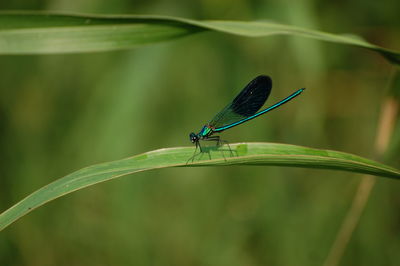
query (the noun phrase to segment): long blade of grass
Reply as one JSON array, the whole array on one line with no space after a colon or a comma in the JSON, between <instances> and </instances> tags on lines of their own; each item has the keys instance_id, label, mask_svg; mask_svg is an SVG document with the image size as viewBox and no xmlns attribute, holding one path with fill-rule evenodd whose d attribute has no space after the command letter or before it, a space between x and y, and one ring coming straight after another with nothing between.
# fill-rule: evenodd
<instances>
[{"instance_id":1,"label":"long blade of grass","mask_svg":"<svg viewBox=\"0 0 400 266\"><path fill-rule=\"evenodd\" d=\"M324 41L355 46L368 49L379 53L394 64L400 64L400 52L384 48L370 43L355 35L335 34L294 26L265 21L200 21L175 17L138 15L101 16L91 15L77 15L54 13L32 12L0 12L0 54L31 54L64 53L106 51L131 48L136 46L165 41L186 36L203 31L213 31L248 37L263 37L275 35L282 35L299 36Z\"/></svg>"},{"instance_id":2,"label":"long blade of grass","mask_svg":"<svg viewBox=\"0 0 400 266\"><path fill-rule=\"evenodd\" d=\"M205 152L195 157L193 162L187 163L189 158L193 155L194 147L183 147L159 149L121 160L103 163L87 167L72 173L53 182L34 192L4 212L0 216L0 231L34 209L52 200L77 190L122 176L143 171L162 168L176 167L244 165L275 166L282 166L327 169L349 171L391 178L400 179L400 170L385 165L380 163L351 154L335 151L314 149L306 147L285 144L263 143L239 143L230 145L230 150L224 147L218 148L206 148ZM230 155L231 150L234 156Z\"/></svg>"}]
</instances>

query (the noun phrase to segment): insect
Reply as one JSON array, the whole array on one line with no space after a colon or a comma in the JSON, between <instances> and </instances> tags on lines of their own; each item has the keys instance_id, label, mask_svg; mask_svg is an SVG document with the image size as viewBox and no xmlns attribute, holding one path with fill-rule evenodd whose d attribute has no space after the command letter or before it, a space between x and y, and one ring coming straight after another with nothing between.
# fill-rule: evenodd
<instances>
[{"instance_id":1,"label":"insect","mask_svg":"<svg viewBox=\"0 0 400 266\"><path fill-rule=\"evenodd\" d=\"M189 136L191 142L196 145L195 153L190 159L194 159L198 147L202 153L203 151L199 141L216 141L218 146L220 146L222 142L227 143L227 142L220 139L220 136L216 136L213 134L222 132L226 130L244 123L264 114L288 102L302 93L306 89L304 88L300 89L273 105L263 110L258 111L264 104L270 94L272 86L272 81L269 76L261 75L252 80L234 99L233 101L224 108L209 122L202 127L200 131L196 135L193 131Z\"/></svg>"}]
</instances>

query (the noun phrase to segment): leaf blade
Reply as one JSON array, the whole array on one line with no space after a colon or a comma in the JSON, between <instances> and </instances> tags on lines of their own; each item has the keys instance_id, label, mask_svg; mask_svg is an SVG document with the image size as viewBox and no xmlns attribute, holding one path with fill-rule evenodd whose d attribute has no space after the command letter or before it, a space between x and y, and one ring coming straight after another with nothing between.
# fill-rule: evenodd
<instances>
[{"instance_id":1,"label":"leaf blade","mask_svg":"<svg viewBox=\"0 0 400 266\"><path fill-rule=\"evenodd\" d=\"M246 37L264 37L274 35L286 35L297 36L365 48L379 53L392 63L400 65L400 52L384 48L368 42L359 37L325 32L272 22L262 21L200 21L175 17L148 15L104 15L100 16L92 15L79 15L42 12L4 12L0 13L0 54L35 54L88 52L107 51L132 48L141 45L149 44L179 38L203 31L214 31Z\"/></svg>"},{"instance_id":2,"label":"leaf blade","mask_svg":"<svg viewBox=\"0 0 400 266\"><path fill-rule=\"evenodd\" d=\"M398 179L400 179L400 170L385 165L362 157L337 151L313 149L306 147L292 145L271 143L239 143L230 145L236 156L225 158L221 151L211 147L205 149L212 156L212 160L199 158L192 163L186 164L193 152L194 147L187 147L169 148L152 151L121 160L103 163L87 167L72 173L49 184L34 192L4 212L0 214L0 231L28 213L50 201L83 188L129 174L150 170L173 167L188 167L244 165L283 166L309 168L315 168L348 171ZM222 149L228 154L228 150Z\"/></svg>"}]
</instances>

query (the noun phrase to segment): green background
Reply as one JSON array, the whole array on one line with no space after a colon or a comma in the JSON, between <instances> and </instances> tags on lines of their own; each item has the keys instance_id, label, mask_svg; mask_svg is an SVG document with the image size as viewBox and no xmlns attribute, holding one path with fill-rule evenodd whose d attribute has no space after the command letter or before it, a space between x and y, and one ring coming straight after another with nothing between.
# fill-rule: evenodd
<instances>
[{"instance_id":1,"label":"green background","mask_svg":"<svg viewBox=\"0 0 400 266\"><path fill-rule=\"evenodd\" d=\"M69 55L23 56L0 56L0 211L4 210L38 188L79 168L100 162L118 159L158 148L189 145L189 132L196 131L233 98L236 93L254 77L260 74L269 74L273 79L274 87L268 103L272 103L305 86L308 90L294 101L268 115L223 133L223 138L231 142L264 141L288 143L343 151L373 158L374 142L381 104L387 93L391 67L381 56L366 50L291 37L276 37L255 39L236 37L215 33L201 33L186 38L127 51ZM0 233L0 265L323 265L360 180L360 175L342 172L271 167L237 167L167 169L141 173L84 189L50 203L18 221ZM272 20L337 33L357 33L372 42L389 48L399 47L400 1L363 1L341 2L315 1L126 1L85 0L81 1L22 1L0 2L0 9L47 10L86 13L150 14L171 15L199 19ZM380 178L374 189L367 207L343 257L342 265L397 265L400 260L400 185L399 181ZM398 143L391 143L391 155L385 162L399 169Z\"/></svg>"}]
</instances>

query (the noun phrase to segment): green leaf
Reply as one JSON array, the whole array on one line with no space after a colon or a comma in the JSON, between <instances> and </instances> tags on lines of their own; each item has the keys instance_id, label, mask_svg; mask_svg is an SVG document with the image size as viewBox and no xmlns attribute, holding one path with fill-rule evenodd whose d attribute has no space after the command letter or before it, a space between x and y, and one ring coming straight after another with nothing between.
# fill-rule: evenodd
<instances>
[{"instance_id":1,"label":"green leaf","mask_svg":"<svg viewBox=\"0 0 400 266\"><path fill-rule=\"evenodd\" d=\"M282 166L312 168L319 168L354 172L399 179L400 175L400 170L392 168L383 164L354 155L335 151L315 149L292 145L268 143L240 143L218 148L206 147L204 152L195 156L193 162L188 161L193 155L194 147L183 147L159 149L128 158L111 162L102 163L81 169L55 181L36 191L7 210L0 215L0 231L34 209L52 200L77 190L122 176L143 171L162 168L177 167L188 167L241 165Z\"/></svg>"},{"instance_id":2,"label":"green leaf","mask_svg":"<svg viewBox=\"0 0 400 266\"><path fill-rule=\"evenodd\" d=\"M248 37L262 37L274 35L285 35L298 36L330 42L355 46L368 49L379 53L394 64L400 64L400 52L387 49L370 43L354 35L333 34L294 26L264 21L251 22L241 21L199 21L174 17L160 16L131 15L111 16L79 15L69 15L54 13L30 12L0 12L0 54L28 54L67 53L105 51L130 48L140 45L149 44L186 36L203 31L213 31Z\"/></svg>"}]
</instances>

